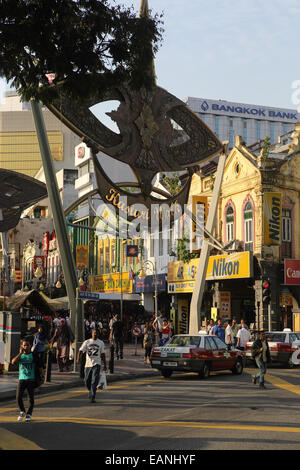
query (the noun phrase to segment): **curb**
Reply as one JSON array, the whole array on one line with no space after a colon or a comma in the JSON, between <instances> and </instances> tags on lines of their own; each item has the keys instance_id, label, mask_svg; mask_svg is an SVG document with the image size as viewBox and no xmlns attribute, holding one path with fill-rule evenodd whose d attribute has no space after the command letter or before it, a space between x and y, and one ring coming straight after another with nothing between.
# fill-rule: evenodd
<instances>
[{"instance_id":1,"label":"curb","mask_svg":"<svg viewBox=\"0 0 300 470\"><path fill-rule=\"evenodd\" d=\"M54 385L48 383L41 386L40 389L35 392L35 396L38 397L49 393L66 389L74 388L84 386L84 379L79 378L72 381L59 383ZM153 371L152 373L146 373L142 372L137 374L121 375L107 375L107 384L119 381L133 380L134 379L152 377L158 376L161 374L157 371ZM16 397L16 389L12 390L8 390L4 392L0 392L0 402L1 402L17 398Z\"/></svg>"}]
</instances>

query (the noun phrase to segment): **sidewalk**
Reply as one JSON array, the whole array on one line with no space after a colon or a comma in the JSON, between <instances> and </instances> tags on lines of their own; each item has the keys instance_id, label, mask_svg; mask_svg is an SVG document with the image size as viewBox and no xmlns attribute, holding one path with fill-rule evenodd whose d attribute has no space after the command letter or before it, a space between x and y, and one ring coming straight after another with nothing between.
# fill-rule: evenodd
<instances>
[{"instance_id":1,"label":"sidewalk","mask_svg":"<svg viewBox=\"0 0 300 470\"><path fill-rule=\"evenodd\" d=\"M130 344L124 344L124 359L120 360L115 359L114 364L114 373L110 374L108 369L107 376L107 382L110 383L116 381L145 377L158 376L159 372L144 363L144 351L139 343L137 350L137 355L135 355L135 346ZM77 365L77 372L67 372L59 373L56 364L52 364L51 382L44 383L37 392L37 396L44 394L78 386L84 386L84 381L79 376L79 365ZM18 379L18 372L5 372L0 377L0 401L16 398L16 390ZM110 353L109 346L106 344L106 352L107 368L109 363Z\"/></svg>"}]
</instances>

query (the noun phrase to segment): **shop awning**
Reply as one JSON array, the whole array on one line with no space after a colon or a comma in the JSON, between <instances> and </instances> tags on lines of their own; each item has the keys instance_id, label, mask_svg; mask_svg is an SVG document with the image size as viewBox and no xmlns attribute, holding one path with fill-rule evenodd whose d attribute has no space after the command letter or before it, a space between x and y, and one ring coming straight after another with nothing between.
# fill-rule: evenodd
<instances>
[{"instance_id":1,"label":"shop awning","mask_svg":"<svg viewBox=\"0 0 300 470\"><path fill-rule=\"evenodd\" d=\"M56 298L52 299L47 296L42 292L40 292L40 294L47 303L56 310L68 308L68 297Z\"/></svg>"},{"instance_id":2,"label":"shop awning","mask_svg":"<svg viewBox=\"0 0 300 470\"><path fill-rule=\"evenodd\" d=\"M28 301L31 305L39 310L42 314L47 315L52 315L55 311L54 307L49 304L43 297L40 292L36 290L32 290L25 292L19 289L13 296L6 298L6 305L9 310L14 311L18 311Z\"/></svg>"}]
</instances>

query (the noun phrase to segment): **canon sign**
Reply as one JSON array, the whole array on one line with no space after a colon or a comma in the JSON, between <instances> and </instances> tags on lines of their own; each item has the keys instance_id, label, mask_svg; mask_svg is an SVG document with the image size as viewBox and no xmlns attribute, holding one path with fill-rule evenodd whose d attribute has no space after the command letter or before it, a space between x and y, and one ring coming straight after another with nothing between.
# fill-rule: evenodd
<instances>
[{"instance_id":1,"label":"canon sign","mask_svg":"<svg viewBox=\"0 0 300 470\"><path fill-rule=\"evenodd\" d=\"M285 277L285 284L288 285L300 285L300 260L285 259L284 267Z\"/></svg>"}]
</instances>

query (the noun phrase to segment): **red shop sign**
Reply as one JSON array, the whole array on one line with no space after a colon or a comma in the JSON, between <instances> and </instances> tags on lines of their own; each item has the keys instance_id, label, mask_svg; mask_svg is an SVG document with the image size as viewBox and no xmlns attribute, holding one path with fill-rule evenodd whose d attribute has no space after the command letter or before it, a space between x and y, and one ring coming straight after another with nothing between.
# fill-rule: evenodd
<instances>
[{"instance_id":1,"label":"red shop sign","mask_svg":"<svg viewBox=\"0 0 300 470\"><path fill-rule=\"evenodd\" d=\"M284 269L285 281L284 281L286 285L300 285L300 260L290 259L285 259L284 262Z\"/></svg>"}]
</instances>

